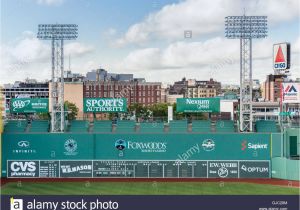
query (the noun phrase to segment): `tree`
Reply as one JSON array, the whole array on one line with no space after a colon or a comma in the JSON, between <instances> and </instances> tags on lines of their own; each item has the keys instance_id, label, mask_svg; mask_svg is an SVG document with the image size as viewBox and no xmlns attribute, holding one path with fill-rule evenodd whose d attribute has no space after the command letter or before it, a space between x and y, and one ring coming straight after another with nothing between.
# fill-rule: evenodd
<instances>
[{"instance_id":1,"label":"tree","mask_svg":"<svg viewBox=\"0 0 300 210\"><path fill-rule=\"evenodd\" d=\"M38 113L38 119L43 120L49 120L51 118L49 113L48 112L46 113Z\"/></svg>"},{"instance_id":2,"label":"tree","mask_svg":"<svg viewBox=\"0 0 300 210\"><path fill-rule=\"evenodd\" d=\"M75 103L69 102L70 101L65 101L64 105L65 107L65 111L69 112L67 114L67 119L70 120L75 120L79 110Z\"/></svg>"}]
</instances>

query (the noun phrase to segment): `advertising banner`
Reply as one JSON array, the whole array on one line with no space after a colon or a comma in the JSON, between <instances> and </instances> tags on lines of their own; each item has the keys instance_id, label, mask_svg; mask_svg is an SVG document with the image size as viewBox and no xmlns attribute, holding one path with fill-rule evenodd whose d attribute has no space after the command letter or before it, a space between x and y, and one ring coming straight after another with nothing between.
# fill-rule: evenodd
<instances>
[{"instance_id":1,"label":"advertising banner","mask_svg":"<svg viewBox=\"0 0 300 210\"><path fill-rule=\"evenodd\" d=\"M95 159L108 160L154 160L158 159L163 160L240 160L270 160L270 134L204 134L167 134L118 134L110 135L100 134L95 136Z\"/></svg>"},{"instance_id":2,"label":"advertising banner","mask_svg":"<svg viewBox=\"0 0 300 210\"><path fill-rule=\"evenodd\" d=\"M30 160L26 161L22 161L16 160L14 161L8 161L8 166L7 168L8 172L7 177L12 177L28 178L39 177L39 162L37 161L32 161Z\"/></svg>"},{"instance_id":3,"label":"advertising banner","mask_svg":"<svg viewBox=\"0 0 300 210\"><path fill-rule=\"evenodd\" d=\"M92 177L92 161L81 161L75 160L77 161L60 161L60 177Z\"/></svg>"},{"instance_id":4,"label":"advertising banner","mask_svg":"<svg viewBox=\"0 0 300 210\"><path fill-rule=\"evenodd\" d=\"M281 87L282 93L281 92L282 97L282 103L300 103L300 83L282 83L282 89Z\"/></svg>"},{"instance_id":5,"label":"advertising banner","mask_svg":"<svg viewBox=\"0 0 300 210\"><path fill-rule=\"evenodd\" d=\"M8 178L28 178L32 177L41 178L49 177L50 178L78 178L117 177L140 178L270 178L270 161L258 161L236 160L226 161L222 160L194 161L164 161L158 160L146 161L135 161L131 160L127 161L109 160L93 160L89 161L83 160L63 160L53 161L49 160L45 161L23 161L16 160L12 161L8 161Z\"/></svg>"},{"instance_id":6,"label":"advertising banner","mask_svg":"<svg viewBox=\"0 0 300 210\"><path fill-rule=\"evenodd\" d=\"M220 98L177 98L176 107L176 111L179 112L189 113L202 112L209 112L216 113L220 112Z\"/></svg>"},{"instance_id":7,"label":"advertising banner","mask_svg":"<svg viewBox=\"0 0 300 210\"><path fill-rule=\"evenodd\" d=\"M273 66L274 70L285 70L290 68L290 44L288 43L279 43L273 45Z\"/></svg>"},{"instance_id":8,"label":"advertising banner","mask_svg":"<svg viewBox=\"0 0 300 210\"><path fill-rule=\"evenodd\" d=\"M102 113L100 112L107 113L112 113L127 112L127 99L125 98L84 98L83 104L84 112L91 112Z\"/></svg>"},{"instance_id":9,"label":"advertising banner","mask_svg":"<svg viewBox=\"0 0 300 210\"><path fill-rule=\"evenodd\" d=\"M270 165L269 161L240 161L239 163L240 171L239 169L239 174L240 178L268 178L270 175Z\"/></svg>"},{"instance_id":10,"label":"advertising banner","mask_svg":"<svg viewBox=\"0 0 300 210\"><path fill-rule=\"evenodd\" d=\"M10 102L10 112L13 113L45 113L49 112L49 100L46 98L12 98Z\"/></svg>"}]
</instances>

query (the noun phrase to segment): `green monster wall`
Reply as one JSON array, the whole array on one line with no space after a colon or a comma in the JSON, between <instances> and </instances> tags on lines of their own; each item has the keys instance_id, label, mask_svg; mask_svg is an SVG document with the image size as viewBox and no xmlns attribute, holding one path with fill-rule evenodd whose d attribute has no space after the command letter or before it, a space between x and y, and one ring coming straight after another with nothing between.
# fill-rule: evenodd
<instances>
[{"instance_id":1,"label":"green monster wall","mask_svg":"<svg viewBox=\"0 0 300 210\"><path fill-rule=\"evenodd\" d=\"M9 176L24 177L30 176L37 177L47 177L51 176L52 170L56 171L61 170L60 177L76 176L74 177L111 176L115 175L124 176L142 176L151 177L151 173L157 173L152 176L157 177L170 175L177 177L192 174L191 176L208 177L214 177L213 167L223 167L222 163L230 167L236 167L233 171L240 167L246 171L254 167L266 167L269 163L271 155L271 134L265 134L158 134L52 134L48 133L46 134L3 134L2 151L2 176L6 177L8 172L12 175ZM112 171L112 165L118 164L123 161L128 162L128 167L108 173L101 171L101 168L110 168ZM174 172L178 160L186 165L181 165L183 172ZM243 176L243 171L230 175L230 169L228 177ZM31 173L33 168L39 168L39 173ZM137 169L129 165L135 165L139 161L140 165ZM210 175L206 174L206 170L212 171ZM252 167L249 161L256 162ZM140 161L153 161L144 163ZM71 174L76 170L76 175ZM249 173L246 177L253 176ZM45 170L50 170L46 174ZM156 170L152 167L158 167ZM147 168L143 168L146 164Z\"/></svg>"}]
</instances>

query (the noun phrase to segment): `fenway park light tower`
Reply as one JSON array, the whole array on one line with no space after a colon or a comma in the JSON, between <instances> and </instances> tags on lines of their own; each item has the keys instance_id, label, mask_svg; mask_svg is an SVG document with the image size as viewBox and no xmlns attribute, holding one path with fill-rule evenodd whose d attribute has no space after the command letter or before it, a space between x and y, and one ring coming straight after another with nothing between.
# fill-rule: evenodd
<instances>
[{"instance_id":1,"label":"fenway park light tower","mask_svg":"<svg viewBox=\"0 0 300 210\"><path fill-rule=\"evenodd\" d=\"M51 60L52 64L51 85L50 87L51 91L50 95L51 99L51 132L63 132L65 125L64 102L64 40L75 40L78 35L78 26L74 24L39 24L37 38L44 40L51 40L52 52Z\"/></svg>"},{"instance_id":2,"label":"fenway park light tower","mask_svg":"<svg viewBox=\"0 0 300 210\"><path fill-rule=\"evenodd\" d=\"M239 126L241 132L252 132L253 127L252 106L252 38L265 38L267 35L267 16L244 16L229 16L225 17L225 36L230 39L240 39L240 95Z\"/></svg>"}]
</instances>

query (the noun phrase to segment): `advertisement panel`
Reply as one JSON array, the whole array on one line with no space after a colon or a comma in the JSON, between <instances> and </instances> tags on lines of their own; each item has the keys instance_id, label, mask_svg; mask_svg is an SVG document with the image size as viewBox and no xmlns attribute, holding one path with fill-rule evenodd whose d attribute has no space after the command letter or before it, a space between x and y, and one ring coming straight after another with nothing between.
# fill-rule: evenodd
<instances>
[{"instance_id":1,"label":"advertisement panel","mask_svg":"<svg viewBox=\"0 0 300 210\"><path fill-rule=\"evenodd\" d=\"M37 161L30 161L32 160L24 161L17 160L13 161L8 161L7 173L7 177L11 177L12 178L16 177L25 178L39 177L39 162Z\"/></svg>"},{"instance_id":2,"label":"advertisement panel","mask_svg":"<svg viewBox=\"0 0 300 210\"><path fill-rule=\"evenodd\" d=\"M208 161L208 178L238 178L238 161Z\"/></svg>"},{"instance_id":3,"label":"advertisement panel","mask_svg":"<svg viewBox=\"0 0 300 210\"><path fill-rule=\"evenodd\" d=\"M170 161L153 160L137 161L131 160L125 161L119 160L106 160L93 160L89 161L83 160L74 160L70 161L66 160L50 161L52 160L42 161L22 161L17 160L13 161L8 161L8 178L31 178L29 177L43 178L47 177L52 178L83 178L112 177L145 178L270 178L270 161L228 160L189 161Z\"/></svg>"},{"instance_id":4,"label":"advertisement panel","mask_svg":"<svg viewBox=\"0 0 300 210\"><path fill-rule=\"evenodd\" d=\"M45 98L12 98L10 102L10 112L13 113L48 113L49 111L49 99Z\"/></svg>"},{"instance_id":5,"label":"advertisement panel","mask_svg":"<svg viewBox=\"0 0 300 210\"><path fill-rule=\"evenodd\" d=\"M81 161L75 160L77 161L60 161L60 177L78 177L76 178L83 177L92 177L92 161Z\"/></svg>"},{"instance_id":6,"label":"advertisement panel","mask_svg":"<svg viewBox=\"0 0 300 210\"><path fill-rule=\"evenodd\" d=\"M112 113L127 112L127 99L125 98L84 98L83 101L83 106L84 112L93 112L102 113L100 112L107 113Z\"/></svg>"},{"instance_id":7,"label":"advertisement panel","mask_svg":"<svg viewBox=\"0 0 300 210\"><path fill-rule=\"evenodd\" d=\"M202 112L209 112L216 113L220 112L220 98L177 98L176 103L176 111L179 112L189 113Z\"/></svg>"},{"instance_id":8,"label":"advertisement panel","mask_svg":"<svg viewBox=\"0 0 300 210\"><path fill-rule=\"evenodd\" d=\"M93 152L94 154L93 145L93 135L89 134L70 134L66 133L62 134L50 134L50 133L42 135L40 134L6 134L6 133L2 135L3 139L2 144L2 157L5 157L2 159L3 169L2 174L6 174L6 160L54 160L65 159L69 160L80 159L93 159Z\"/></svg>"},{"instance_id":9,"label":"advertisement panel","mask_svg":"<svg viewBox=\"0 0 300 210\"><path fill-rule=\"evenodd\" d=\"M274 70L285 70L290 68L290 44L288 43L279 43L273 45L273 66Z\"/></svg>"},{"instance_id":10,"label":"advertisement panel","mask_svg":"<svg viewBox=\"0 0 300 210\"><path fill-rule=\"evenodd\" d=\"M282 103L300 103L300 83L282 83L281 93L282 99Z\"/></svg>"},{"instance_id":11,"label":"advertisement panel","mask_svg":"<svg viewBox=\"0 0 300 210\"><path fill-rule=\"evenodd\" d=\"M270 177L270 165L269 161L240 161L239 164L240 169L239 172L239 177L242 178L266 178Z\"/></svg>"},{"instance_id":12,"label":"advertisement panel","mask_svg":"<svg viewBox=\"0 0 300 210\"><path fill-rule=\"evenodd\" d=\"M228 160L270 160L270 134L200 134L167 134L115 134L111 135L103 134L97 134L95 141L95 159L108 160L154 160L158 159L163 160Z\"/></svg>"}]
</instances>

